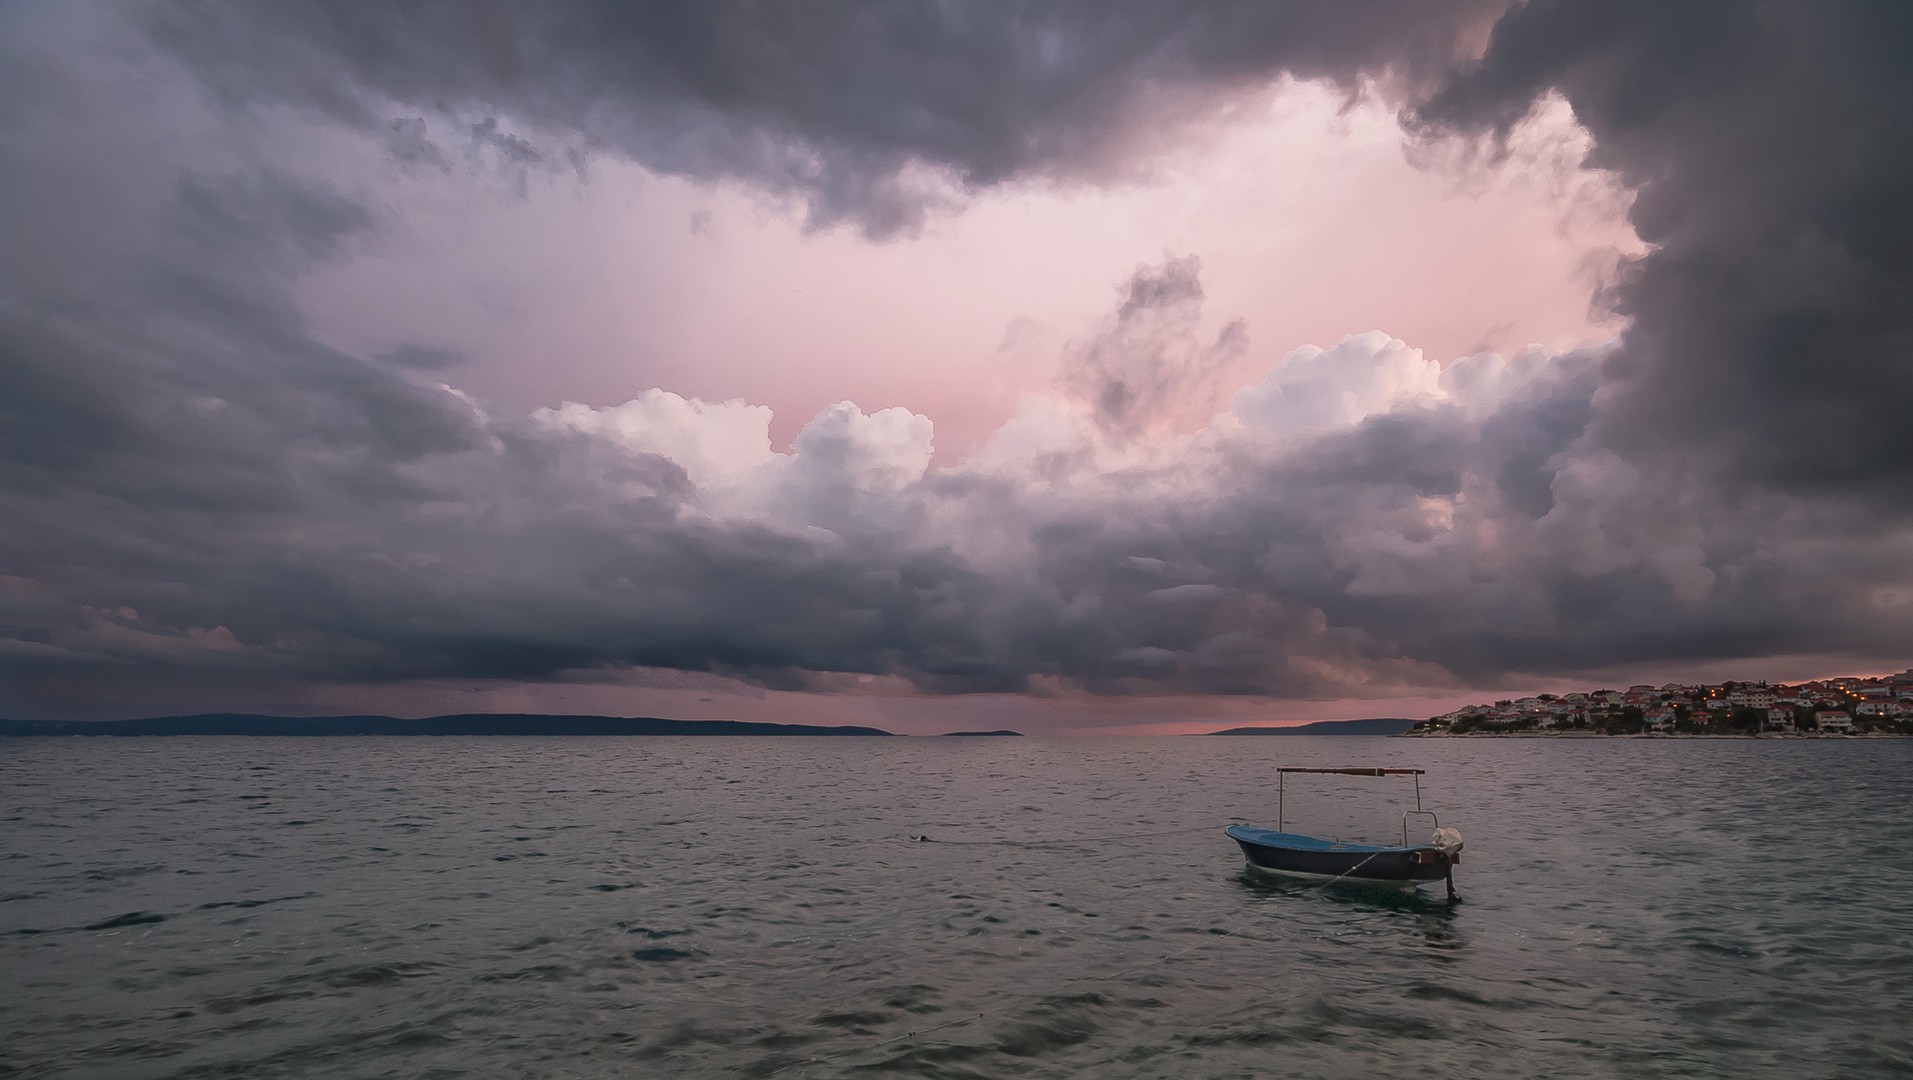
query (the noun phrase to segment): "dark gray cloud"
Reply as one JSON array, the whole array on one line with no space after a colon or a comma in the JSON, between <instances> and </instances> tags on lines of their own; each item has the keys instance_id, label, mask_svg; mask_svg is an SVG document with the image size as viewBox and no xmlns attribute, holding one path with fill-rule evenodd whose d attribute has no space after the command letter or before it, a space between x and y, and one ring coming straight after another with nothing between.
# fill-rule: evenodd
<instances>
[{"instance_id":1,"label":"dark gray cloud","mask_svg":"<svg viewBox=\"0 0 1913 1080\"><path fill-rule=\"evenodd\" d=\"M624 153L658 170L701 177L736 176L807 199L813 223L853 222L875 237L912 232L947 195L1033 174L1100 179L1127 173L1148 141L1213 108L1215 92L1263 83L1278 70L1353 85L1363 74L1417 87L1441 74L1505 6L1505 0L1399 0L1356 6L1325 0L1162 4L1094 2L963 6L881 2L751 3L480 2L383 5L209 3L185 0L146 6L148 24L217 91L236 104L283 100L404 136L405 153L421 157L416 130L391 111L425 109L477 117L470 129L523 161L542 155L530 139L499 132L496 114L557 139L573 136Z\"/></svg>"},{"instance_id":2,"label":"dark gray cloud","mask_svg":"<svg viewBox=\"0 0 1913 1080\"><path fill-rule=\"evenodd\" d=\"M1605 441L1641 458L1680 458L1682 466L1750 497L1772 485L1806 497L1845 496L1875 501L1880 512L1902 518L1913 505L1913 451L1905 405L1913 396L1913 155L1906 133L1913 125L1913 9L1894 3L1589 3L1535 0L1498 22L1484 60L1420 107L1421 120L1435 126L1507 128L1540 93L1559 91L1597 141L1592 162L1618 171L1639 193L1630 216L1641 238L1657 246L1612 290L1612 303L1634 321L1609 365L1610 397L1601 426Z\"/></svg>"},{"instance_id":3,"label":"dark gray cloud","mask_svg":"<svg viewBox=\"0 0 1913 1080\"><path fill-rule=\"evenodd\" d=\"M499 416L447 385L456 359L426 344L361 358L316 341L293 298L301 275L377 236L376 199L261 156L175 84L113 9L0 11L0 222L0 712L77 714L135 685L401 684L422 679L551 680L632 668L719 673L768 687L831 689L873 675L930 692L1376 694L1587 668L1808 652L1881 656L1913 639L1913 547L1906 532L1907 260L1903 91L1890 59L1904 17L1845 8L1629 9L1534 3L1503 20L1483 63L1435 89L1477 9L1414 3L1385 18L1353 5L1035 7L985 20L892 6L806 6L742 15L723 7L140 5L130 10L236 104L292 103L357 125L406 167L572 168L563 140L580 136L669 171L738 176L807 197L817 221L852 220L878 236L909 228L926 206L910 168L945 169L960 190L1036 173L1083 178L1118 172L1138 137L1277 67L1339 78L1394 69L1432 127L1504 127L1550 89L1568 95L1610 165L1641 187L1635 221L1657 248L1615 292L1635 325L1614 349L1467 358L1444 369L1381 333L1293 353L1200 432L1168 440L1161 429L1242 332L1198 335L1199 264L1175 259L1127 278L1105 328L1076 346L1078 402L1033 405L966 466L929 470L929 421L900 410L826 409L785 456L772 453L758 412L653 395L617 408ZM431 144L423 112L463 118L467 146Z\"/></svg>"}]
</instances>

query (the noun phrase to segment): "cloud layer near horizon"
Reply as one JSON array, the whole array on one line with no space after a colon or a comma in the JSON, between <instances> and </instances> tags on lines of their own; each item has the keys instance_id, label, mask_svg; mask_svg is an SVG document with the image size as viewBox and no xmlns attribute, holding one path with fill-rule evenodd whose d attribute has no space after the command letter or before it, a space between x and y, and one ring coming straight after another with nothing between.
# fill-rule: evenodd
<instances>
[{"instance_id":1,"label":"cloud layer near horizon","mask_svg":"<svg viewBox=\"0 0 1913 1080\"><path fill-rule=\"evenodd\" d=\"M1634 326L1614 347L1437 361L1380 331L1293 350L1249 387L1217 382L1253 328L1205 332L1200 260L1170 259L1123 280L1108 320L1066 349L1064 394L1033 397L967 461L933 468L934 425L910 410L829 406L778 453L767 407L651 392L613 408L569 404L515 416L465 394L430 344L369 358L319 344L291 296L301 273L379 234L378 199L266 162L216 133L167 126L166 82L144 115L25 49L0 71L6 260L0 268L1 661L8 712L85 710L91 686L213 680L377 685L425 679L551 680L647 671L707 672L777 689L1373 697L1493 682L1511 674L1792 653L1889 656L1913 638L1913 543L1907 511L1908 288L1905 148L1884 136L1907 98L1819 77L1839 62L1895 71L1844 9L1685 16L1534 2L1501 21L1481 62L1450 70L1499 7L1412 5L1405 23L1298 4L1254 35L1204 7L1165 23L1119 12L987 25L922 24L882 6L833 9L807 32L720 20L613 26L595 7L500 6L456 33L429 14L340 23L335 7L135 5L137 33L157 32L205 83L250 108L309 110L382 134L397 168L441 167L454 153L405 120L407 108L495 109L460 152L507 174L595 141L662 170L738 177L806 199L811 219L894 237L1005 177L1044 174L1086 183L1121 173L1133 145L1213 108L1213 94L1285 71L1344 80L1386 76L1432 131L1506 128L1548 91L1568 95L1606 163L1642 190L1634 219L1654 250L1610 293ZM1834 168L1782 170L1752 105L1788 99L1784 130ZM16 40L75 32L15 10ZM1649 70L1663 91L1638 100L1621 90ZM864 71L850 57L916 57ZM84 34L135 34L104 16Z\"/></svg>"},{"instance_id":2,"label":"cloud layer near horizon","mask_svg":"<svg viewBox=\"0 0 1913 1080\"><path fill-rule=\"evenodd\" d=\"M1108 385L1164 386L1163 354L1195 355L1196 268L1186 262L1139 270L1096 348L1102 391L1087 399L1035 398L969 462L931 469L932 422L898 407L869 414L844 401L809 421L788 454L772 450L767 408L689 400L661 390L609 409L570 404L521 417L492 417L459 392L261 335L242 356L251 378L194 367L224 393L181 399L170 364L129 372L125 346L76 327L41 327L38 354L61 357L40 404L94 397L59 383L90 372L140 379L117 402L77 404L35 446L60 488L16 486L8 511L38 521L26 570L7 582L15 692L61 692L71 680L163 670L202 678L275 676L348 683L416 679L553 679L632 667L710 672L777 689L857 689L874 676L913 692L1235 693L1282 697L1372 696L1481 683L1517 671L1599 666L1663 656L1668 642L1731 639L1756 652L1871 645L1904 615L1857 595L1847 570L1868 545L1776 528L1775 507L1680 506L1626 460L1588 445L1601 353L1484 355L1441 366L1379 331L1296 351L1192 436L1139 437L1136 412L1110 415ZM1713 554L1709 523L1731 536L1758 526L1763 542L1732 560ZM1798 591L1776 618L1773 581ZM1861 607L1881 612L1872 626L1851 620Z\"/></svg>"}]
</instances>

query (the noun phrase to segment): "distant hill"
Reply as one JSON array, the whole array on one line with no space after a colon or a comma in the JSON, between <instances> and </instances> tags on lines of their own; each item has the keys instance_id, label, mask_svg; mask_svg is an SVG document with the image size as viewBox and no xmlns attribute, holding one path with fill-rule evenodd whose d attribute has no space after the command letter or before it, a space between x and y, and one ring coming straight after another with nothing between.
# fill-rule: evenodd
<instances>
[{"instance_id":1,"label":"distant hill","mask_svg":"<svg viewBox=\"0 0 1913 1080\"><path fill-rule=\"evenodd\" d=\"M986 731L960 731L943 733L943 737L986 737L1009 736L1022 737L1024 733L1006 729Z\"/></svg>"},{"instance_id":2,"label":"distant hill","mask_svg":"<svg viewBox=\"0 0 1913 1080\"><path fill-rule=\"evenodd\" d=\"M108 736L196 735L305 736L395 735L576 736L694 735L703 736L893 736L891 732L861 726L820 726L712 720L694 721L578 715L508 714L466 714L410 719L371 715L357 716L291 717L222 713L111 721L0 720L0 736L50 736L83 735Z\"/></svg>"},{"instance_id":3,"label":"distant hill","mask_svg":"<svg viewBox=\"0 0 1913 1080\"><path fill-rule=\"evenodd\" d=\"M1400 734L1409 730L1416 721L1403 718L1377 718L1339 721L1321 721L1288 727L1244 727L1209 733L1213 735L1356 735L1367 736Z\"/></svg>"}]
</instances>

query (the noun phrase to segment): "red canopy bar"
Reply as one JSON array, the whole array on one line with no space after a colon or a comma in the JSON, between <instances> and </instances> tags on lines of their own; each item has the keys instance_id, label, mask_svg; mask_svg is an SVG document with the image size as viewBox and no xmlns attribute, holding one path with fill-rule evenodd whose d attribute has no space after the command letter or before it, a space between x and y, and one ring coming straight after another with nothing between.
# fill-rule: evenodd
<instances>
[{"instance_id":1,"label":"red canopy bar","mask_svg":"<svg viewBox=\"0 0 1913 1080\"><path fill-rule=\"evenodd\" d=\"M1419 777L1425 774L1427 770L1411 768L1368 768L1354 767L1332 768L1300 767L1278 767L1278 817L1277 832L1283 832L1285 825L1285 776L1292 773L1328 774L1359 776L1371 776L1408 775L1415 778L1416 812L1421 812L1421 797Z\"/></svg>"},{"instance_id":2,"label":"red canopy bar","mask_svg":"<svg viewBox=\"0 0 1913 1080\"><path fill-rule=\"evenodd\" d=\"M1305 773L1368 776L1407 775L1423 775L1427 770L1404 768L1322 768L1300 767L1280 767L1276 770L1280 773Z\"/></svg>"}]
</instances>

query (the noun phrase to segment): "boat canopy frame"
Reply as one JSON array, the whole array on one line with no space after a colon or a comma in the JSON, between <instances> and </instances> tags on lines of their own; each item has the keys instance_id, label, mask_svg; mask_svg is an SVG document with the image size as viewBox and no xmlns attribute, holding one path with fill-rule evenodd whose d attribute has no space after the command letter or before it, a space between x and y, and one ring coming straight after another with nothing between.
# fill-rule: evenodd
<instances>
[{"instance_id":1,"label":"boat canopy frame","mask_svg":"<svg viewBox=\"0 0 1913 1080\"><path fill-rule=\"evenodd\" d=\"M1398 775L1408 775L1414 778L1416 809L1402 813L1402 847L1408 847L1408 819L1413 816L1428 816L1436 829L1440 828L1438 818L1434 812L1422 808L1420 777L1426 773L1425 769L1411 768L1350 767L1278 767L1278 819L1277 832L1285 832L1285 776L1291 773L1325 774L1380 777Z\"/></svg>"}]
</instances>

